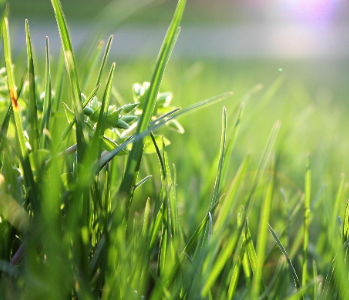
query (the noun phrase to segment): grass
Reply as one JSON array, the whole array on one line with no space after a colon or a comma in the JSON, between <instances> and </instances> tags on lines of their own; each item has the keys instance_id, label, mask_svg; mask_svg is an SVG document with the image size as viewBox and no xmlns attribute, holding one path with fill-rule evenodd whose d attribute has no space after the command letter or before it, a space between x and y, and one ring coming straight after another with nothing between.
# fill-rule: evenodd
<instances>
[{"instance_id":1,"label":"grass","mask_svg":"<svg viewBox=\"0 0 349 300\"><path fill-rule=\"evenodd\" d=\"M84 60L72 47L67 23L59 0L51 0L62 42L62 56L51 58L49 42L46 38L46 55L38 63L31 47L30 20L25 22L27 51L25 60L18 57L13 67L9 32L8 9L4 11L1 23L5 68L0 70L0 169L0 299L348 299L348 268L347 259L349 211L346 201L348 194L346 178L342 173L349 168L346 156L349 145L346 141L347 109L344 102L335 105L324 88L317 101L312 100L312 92L287 78L284 72L268 73L268 85L264 87L254 78L245 76L251 69L232 70L237 62L184 62L175 57L171 64L170 56L177 39L186 0L180 0L154 66L137 60L126 64L109 62L108 56L112 41L111 36L105 47L92 45L91 56ZM268 63L268 68L277 70L281 67ZM283 69L291 71L291 66L283 65ZM227 92L233 85L235 94Z\"/></svg>"}]
</instances>

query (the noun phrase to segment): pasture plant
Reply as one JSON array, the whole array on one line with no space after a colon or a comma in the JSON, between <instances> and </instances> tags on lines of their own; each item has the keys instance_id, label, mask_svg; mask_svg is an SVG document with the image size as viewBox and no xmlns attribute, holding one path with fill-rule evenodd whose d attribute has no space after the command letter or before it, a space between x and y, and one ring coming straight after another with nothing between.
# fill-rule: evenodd
<instances>
[{"instance_id":1,"label":"pasture plant","mask_svg":"<svg viewBox=\"0 0 349 300\"><path fill-rule=\"evenodd\" d=\"M82 72L78 68L67 25L59 0L51 0L62 43L62 52L56 73L52 75L49 39L46 40L45 75L41 78L36 72L31 41L29 22L25 22L27 58L27 67L16 65L16 70L22 70L22 77L17 85L11 55L8 14L6 8L0 21L5 65L0 71L1 130L0 135L0 299L278 299L345 299L349 297L347 256L349 232L349 207L343 215L339 210L345 194L344 175L339 185L333 209L321 191L315 197L311 192L311 156L306 161L304 192L296 195L283 188L276 175L276 155L273 149L281 124L278 120L273 127L258 166L253 172L249 170L250 156L244 158L230 183L227 175L230 158L243 117L244 103L239 106L233 126L228 128L227 110L223 107L221 141L208 183L213 191L209 196L198 191L197 195L205 200L205 214L200 224L190 224L197 230L190 230L180 214L179 205L176 167L171 164L166 150L170 141L162 135L155 135L156 131L165 126L180 133L185 133L178 118L231 96L230 92L198 102L183 109L173 106L171 92L159 92L165 69L179 34L179 27L186 1L180 0L160 50L151 81L133 85L133 99L124 102L119 98L113 78L116 64L111 64L106 83L102 82L113 37L108 40L98 73L89 66ZM333 213L320 221L327 237L318 253L323 256L323 260L311 262L315 247L310 238L310 226L316 217L313 212L321 201L325 209ZM158 188L155 184L150 195L142 194L142 185L148 185L153 178L150 173L140 178L147 153L154 153L157 157L161 183ZM286 217L277 223L275 231L270 221L273 214L273 204L279 196L289 208ZM300 216L304 225L292 232L292 241L290 223ZM99 47L93 54L88 66L99 61ZM272 97L280 85L278 80L269 91L268 97ZM141 212L132 209L136 198L141 200ZM335 220L339 213L344 220L339 227Z\"/></svg>"}]
</instances>

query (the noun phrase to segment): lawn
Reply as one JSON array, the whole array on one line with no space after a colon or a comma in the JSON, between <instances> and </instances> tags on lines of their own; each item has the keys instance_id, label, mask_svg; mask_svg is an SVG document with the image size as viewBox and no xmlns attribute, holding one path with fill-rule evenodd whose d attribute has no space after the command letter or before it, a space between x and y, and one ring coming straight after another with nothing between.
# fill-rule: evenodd
<instances>
[{"instance_id":1,"label":"lawn","mask_svg":"<svg viewBox=\"0 0 349 300\"><path fill-rule=\"evenodd\" d=\"M22 16L15 4L8 23L8 11L4 10L1 22L2 54L4 58L0 72L0 299L347 299L349 294L347 256L349 232L348 186L347 135L349 107L346 100L349 94L347 61L300 61L263 60L247 61L212 59L185 60L175 54L171 57L186 1L180 0L165 38L156 61L139 59L112 62L108 54L111 39L97 50L92 42L88 50L74 52L59 0L52 0L45 10L55 19L62 38L63 51L61 57L51 56L47 40L46 56L38 57L32 53L30 28L26 26L27 50L13 59L8 31L12 13ZM67 19L75 14L72 4L68 10Z\"/></svg>"}]
</instances>

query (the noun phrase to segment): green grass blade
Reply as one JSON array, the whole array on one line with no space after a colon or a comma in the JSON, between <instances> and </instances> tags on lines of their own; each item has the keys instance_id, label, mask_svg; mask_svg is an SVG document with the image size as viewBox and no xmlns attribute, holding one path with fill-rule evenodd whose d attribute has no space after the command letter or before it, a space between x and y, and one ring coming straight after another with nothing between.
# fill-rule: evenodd
<instances>
[{"instance_id":1,"label":"green grass blade","mask_svg":"<svg viewBox=\"0 0 349 300\"><path fill-rule=\"evenodd\" d=\"M260 291L260 284L263 279L262 272L264 268L264 264L265 254L267 242L267 235L270 212L273 195L274 180L273 175L270 175L267 183L266 188L265 195L262 203L262 207L258 229L258 233L257 237L258 237L256 246L257 252L257 263L253 280L252 285L252 299L257 299ZM273 172L270 173L273 174Z\"/></svg>"},{"instance_id":2,"label":"green grass blade","mask_svg":"<svg viewBox=\"0 0 349 300\"><path fill-rule=\"evenodd\" d=\"M199 226L193 234L192 236L186 245L182 252L185 254L189 254L190 252L193 248L195 244L199 239L206 225L210 218L210 215L212 215L217 207L219 203L220 202L216 202L216 203L206 215L204 219L202 221Z\"/></svg>"},{"instance_id":3,"label":"green grass blade","mask_svg":"<svg viewBox=\"0 0 349 300\"><path fill-rule=\"evenodd\" d=\"M222 120L222 127L221 140L219 154L220 152L218 168L217 170L215 183L214 188L209 207L209 209L215 204L218 199L219 195L220 185L225 155L226 132L227 128L227 114L226 109L227 108L223 107Z\"/></svg>"},{"instance_id":4,"label":"green grass blade","mask_svg":"<svg viewBox=\"0 0 349 300\"><path fill-rule=\"evenodd\" d=\"M62 49L61 51L59 60L56 74L55 89L56 95L55 93L54 102L54 107L55 111L58 111L61 99L63 87L63 83L64 65L64 50Z\"/></svg>"},{"instance_id":5,"label":"green grass blade","mask_svg":"<svg viewBox=\"0 0 349 300\"><path fill-rule=\"evenodd\" d=\"M98 75L96 83L96 85L97 87L100 83L101 78L106 62L110 49L113 38L113 35L109 37L105 51L104 55L103 56L102 62Z\"/></svg>"},{"instance_id":6,"label":"green grass blade","mask_svg":"<svg viewBox=\"0 0 349 300\"><path fill-rule=\"evenodd\" d=\"M237 261L235 264L229 286L228 291L228 299L232 299L234 296L239 277L240 269L244 262L244 259L247 258L246 253L246 242L243 242L240 250L238 256ZM246 285L249 286L250 284L250 275L252 275L248 272L245 275L246 281ZM238 216L238 226L241 226L241 217L239 213ZM249 271L249 265L248 267L248 271Z\"/></svg>"},{"instance_id":7,"label":"green grass blade","mask_svg":"<svg viewBox=\"0 0 349 300\"><path fill-rule=\"evenodd\" d=\"M51 90L51 79L50 62L50 58L49 53L50 55L49 46L49 40L47 36L46 38L46 61L45 82L45 95L43 107L43 116L42 127L41 131L43 132L45 130L49 130L50 123L52 99ZM46 144L46 135L44 135L42 141L42 148L44 148Z\"/></svg>"},{"instance_id":8,"label":"green grass blade","mask_svg":"<svg viewBox=\"0 0 349 300\"><path fill-rule=\"evenodd\" d=\"M35 75L34 62L33 61L31 39L30 36L28 20L26 20L25 25L26 35L28 64L29 78L29 124L30 126L28 131L29 139L33 152L38 149L40 144L40 140L37 121L38 120L37 115L37 105L36 92Z\"/></svg>"},{"instance_id":9,"label":"green grass blade","mask_svg":"<svg viewBox=\"0 0 349 300\"><path fill-rule=\"evenodd\" d=\"M307 281L307 264L308 262L307 257L309 238L309 224L310 208L311 186L311 177L310 160L310 156L309 154L307 160L306 165L305 186L304 214L304 228L303 249L303 253L302 274L302 286L305 286Z\"/></svg>"},{"instance_id":10,"label":"green grass blade","mask_svg":"<svg viewBox=\"0 0 349 300\"><path fill-rule=\"evenodd\" d=\"M84 127L84 115L81 100L81 94L76 64L75 57L66 21L62 10L61 5L59 0L51 0L55 15L62 43L65 59L66 68L67 70L71 85L73 98L74 110L76 121L76 129L77 151L78 162L82 163L86 146L88 140L88 136L86 131Z\"/></svg>"},{"instance_id":11,"label":"green grass blade","mask_svg":"<svg viewBox=\"0 0 349 300\"><path fill-rule=\"evenodd\" d=\"M242 219L242 223L234 237L230 239L224 250L222 251L221 256L217 261L214 266L212 270L212 274L206 284L208 286L213 283L220 272L224 266L225 262L231 254L236 252L236 249L238 245L238 241L242 234L243 229L247 221L247 217L248 211L251 201L254 192L257 187L261 173L264 169L270 155L272 147L276 138L280 125L278 121L273 128L266 147L261 159L257 172L253 180L251 189L249 193L245 209L243 215ZM247 245L247 251L249 251L249 245ZM251 267L253 268L251 263ZM251 255L250 260L252 256Z\"/></svg>"},{"instance_id":12,"label":"green grass blade","mask_svg":"<svg viewBox=\"0 0 349 300\"><path fill-rule=\"evenodd\" d=\"M158 57L153 75L149 89L147 93L144 105L144 109L139 121L136 132L138 134L146 130L151 119L155 105L156 100L165 69L176 41L178 36L178 30L186 2L186 0L179 0L177 6L174 16L170 25L163 43ZM124 177L120 187L120 193L126 195L130 190L137 175L137 166L139 166L144 145L144 141L140 140L134 144L128 158Z\"/></svg>"},{"instance_id":13,"label":"green grass blade","mask_svg":"<svg viewBox=\"0 0 349 300\"><path fill-rule=\"evenodd\" d=\"M84 91L89 80L91 75L93 74L93 70L97 62L102 50L102 47L104 43L104 41L99 41L97 45L89 55L90 59L88 61L85 65L86 65L84 72L84 78L82 81L81 90Z\"/></svg>"},{"instance_id":14,"label":"green grass blade","mask_svg":"<svg viewBox=\"0 0 349 300\"><path fill-rule=\"evenodd\" d=\"M10 103L5 117L3 122L1 126L1 131L4 136L6 136L8 131L8 128L9 126L12 113L13 112L12 103ZM27 71L28 69L26 68L19 85L17 89L17 97L19 97L21 93L24 82L26 77ZM0 143L0 173L1 173L3 165L3 145L4 144ZM2 134L0 137L0 141L2 141Z\"/></svg>"},{"instance_id":15,"label":"green grass blade","mask_svg":"<svg viewBox=\"0 0 349 300\"><path fill-rule=\"evenodd\" d=\"M173 119L177 119L184 116L194 112L200 109L208 106L223 100L232 95L232 93L230 92L217 96L213 97L192 105L184 109L174 112L170 117L165 119L161 118L161 120L157 122L151 123L155 125L153 125L147 130L135 135L113 150L102 157L97 164L98 170L104 166L108 162L128 145L142 139L146 136L162 127L169 121Z\"/></svg>"},{"instance_id":16,"label":"green grass blade","mask_svg":"<svg viewBox=\"0 0 349 300\"><path fill-rule=\"evenodd\" d=\"M4 53L6 69L7 71L7 78L12 108L14 114L15 124L17 134L20 145L21 153L22 157L27 156L27 150L24 133L23 131L23 127L19 110L18 103L18 99L17 92L15 87L14 76L12 68L11 48L10 44L9 27L8 20L5 16L2 29L3 31Z\"/></svg>"},{"instance_id":17,"label":"green grass blade","mask_svg":"<svg viewBox=\"0 0 349 300\"><path fill-rule=\"evenodd\" d=\"M285 256L289 266L289 269L293 278L295 286L298 289L296 290L300 289L301 285L294 267L291 260L288 255L286 251L281 242L272 228L268 223L268 228L281 250L284 255Z\"/></svg>"},{"instance_id":18,"label":"green grass blade","mask_svg":"<svg viewBox=\"0 0 349 300\"><path fill-rule=\"evenodd\" d=\"M347 202L344 218L343 231L343 239L345 243L349 238L349 199Z\"/></svg>"},{"instance_id":19,"label":"green grass blade","mask_svg":"<svg viewBox=\"0 0 349 300\"><path fill-rule=\"evenodd\" d=\"M115 63L113 63L110 70L107 82L106 88L104 93L101 107L97 125L94 135L92 150L95 151L97 150L97 157L99 157L101 152L102 140L103 135L106 127L106 115L108 107L111 91L112 83L115 67Z\"/></svg>"},{"instance_id":20,"label":"green grass blade","mask_svg":"<svg viewBox=\"0 0 349 300\"><path fill-rule=\"evenodd\" d=\"M341 179L337 192L334 204L332 220L336 220L338 216L338 212L341 200L342 200L345 188L345 177L343 173L341 176ZM336 222L332 222L335 223L336 225Z\"/></svg>"},{"instance_id":21,"label":"green grass blade","mask_svg":"<svg viewBox=\"0 0 349 300\"><path fill-rule=\"evenodd\" d=\"M321 276L318 276L306 283L307 284L303 286L295 292L286 298L284 299L287 300L297 300L304 297L305 294L314 286L315 290L316 288L316 284L320 282L321 282L322 278ZM314 299L316 299L315 297Z\"/></svg>"},{"instance_id":22,"label":"green grass blade","mask_svg":"<svg viewBox=\"0 0 349 300\"><path fill-rule=\"evenodd\" d=\"M230 159L235 142L238 130L240 126L243 111L245 104L246 103L242 103L240 106L233 129L228 142L225 153L225 161L223 165L222 174L222 186L226 185L225 184L225 181L227 170L229 166Z\"/></svg>"}]
</instances>

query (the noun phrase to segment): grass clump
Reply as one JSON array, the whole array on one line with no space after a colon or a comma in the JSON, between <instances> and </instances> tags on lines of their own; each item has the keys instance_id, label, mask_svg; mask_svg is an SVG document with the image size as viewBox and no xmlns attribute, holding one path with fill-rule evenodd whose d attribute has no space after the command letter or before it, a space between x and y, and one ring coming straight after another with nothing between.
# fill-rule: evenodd
<instances>
[{"instance_id":1,"label":"grass clump","mask_svg":"<svg viewBox=\"0 0 349 300\"><path fill-rule=\"evenodd\" d=\"M27 49L27 63L19 84L15 83L9 32L8 9L4 11L1 23L5 68L0 70L1 117L0 152L0 291L1 299L285 299L347 299L348 266L346 262L349 226L349 209L342 213L340 208L347 190L342 176L332 209L331 196L322 189L312 194L310 155L306 162L304 192L296 193L278 175L280 143L277 139L281 123L277 120L272 128L257 167L251 162L251 154L245 155L231 179L231 153L236 146L246 101L261 89L258 85L249 92L238 106L232 128L228 127L228 111L223 107L220 145L213 163L207 163L210 169L206 184L196 192L197 199L185 199L197 208L202 220L198 223L183 218L180 207L178 176L183 176L189 181L189 175L178 174L168 155L169 139L154 133L165 126L180 133L185 132L178 118L229 97L230 92L190 105L183 109L173 106L171 92L159 92L165 70L179 33L179 27L186 1L180 0L160 50L151 81L133 85L133 101L122 101L114 82L115 63L111 64L105 83L103 79L112 37L108 41L97 73L91 67L99 58L99 45L82 73L78 68L66 21L59 0L51 0L62 42L62 52L56 73L52 72L48 37L46 41L45 72L42 80L37 74L31 42L29 22L25 22ZM279 78L263 97L262 105L266 104L282 85ZM147 193L142 188L154 180L149 170L159 169L160 185L154 184ZM321 239L315 241L311 235L312 224L322 227ZM147 156L148 152L157 155L156 167ZM343 218L343 224L337 225L337 214ZM319 211L324 216L317 219Z\"/></svg>"}]
</instances>

